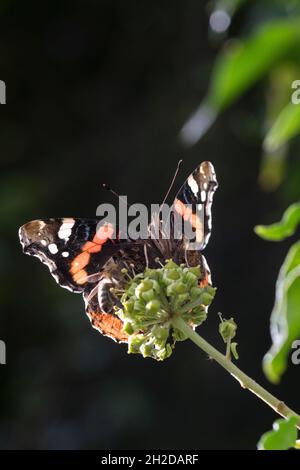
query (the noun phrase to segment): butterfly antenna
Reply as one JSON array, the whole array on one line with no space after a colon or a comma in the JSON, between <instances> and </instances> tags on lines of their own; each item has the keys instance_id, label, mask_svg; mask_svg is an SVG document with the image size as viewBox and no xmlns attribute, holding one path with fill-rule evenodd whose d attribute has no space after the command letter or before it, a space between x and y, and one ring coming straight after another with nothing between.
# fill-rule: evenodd
<instances>
[{"instance_id":1,"label":"butterfly antenna","mask_svg":"<svg viewBox=\"0 0 300 470\"><path fill-rule=\"evenodd\" d=\"M102 188L110 192L116 197L121 200L129 207L129 205L126 199L125 199L116 192L108 185L106 183L102 183Z\"/></svg>"},{"instance_id":2,"label":"butterfly antenna","mask_svg":"<svg viewBox=\"0 0 300 470\"><path fill-rule=\"evenodd\" d=\"M174 184L179 171L181 165L183 160L182 159L178 161L176 169L170 185L166 193L162 203L161 202L160 208L160 210L162 206L163 206L167 199Z\"/></svg>"}]
</instances>

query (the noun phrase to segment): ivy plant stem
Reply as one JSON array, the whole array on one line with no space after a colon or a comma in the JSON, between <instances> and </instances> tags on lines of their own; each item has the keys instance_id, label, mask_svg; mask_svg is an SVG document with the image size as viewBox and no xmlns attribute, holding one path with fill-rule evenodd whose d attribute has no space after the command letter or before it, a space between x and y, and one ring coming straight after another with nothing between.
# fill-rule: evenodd
<instances>
[{"instance_id":1,"label":"ivy plant stem","mask_svg":"<svg viewBox=\"0 0 300 470\"><path fill-rule=\"evenodd\" d=\"M300 416L287 406L280 400L275 397L242 371L224 355L216 349L190 327L182 318L177 315L175 315L172 319L173 326L180 330L199 347L207 354L231 374L240 384L244 389L248 389L250 391L267 404L280 415L285 418L291 416L295 416L298 420L297 428L300 429Z\"/></svg>"}]
</instances>

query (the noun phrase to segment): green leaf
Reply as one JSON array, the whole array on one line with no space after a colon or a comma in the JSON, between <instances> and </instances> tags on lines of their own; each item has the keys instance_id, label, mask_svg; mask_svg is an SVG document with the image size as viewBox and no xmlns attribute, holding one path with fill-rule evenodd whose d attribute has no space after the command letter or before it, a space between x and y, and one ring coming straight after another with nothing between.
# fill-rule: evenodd
<instances>
[{"instance_id":1,"label":"green leaf","mask_svg":"<svg viewBox=\"0 0 300 470\"><path fill-rule=\"evenodd\" d=\"M262 238L271 241L280 241L294 234L297 227L300 222L300 203L295 203L288 208L284 213L282 218L280 222L269 225L270 226L259 225L254 228L256 234Z\"/></svg>"},{"instance_id":2,"label":"green leaf","mask_svg":"<svg viewBox=\"0 0 300 470\"><path fill-rule=\"evenodd\" d=\"M294 447L296 443L297 437L297 430L296 426L297 422L297 417L291 416L287 419L282 419L276 420L273 424L273 430L263 434L257 446L259 450L286 450Z\"/></svg>"},{"instance_id":3,"label":"green leaf","mask_svg":"<svg viewBox=\"0 0 300 470\"><path fill-rule=\"evenodd\" d=\"M237 361L239 358L239 356L237 350L238 343L234 342L230 344L230 345L231 352L233 356Z\"/></svg>"},{"instance_id":4,"label":"green leaf","mask_svg":"<svg viewBox=\"0 0 300 470\"><path fill-rule=\"evenodd\" d=\"M269 74L269 79L268 90L266 100L266 107L263 128L268 130L272 128L284 106L291 100L291 84L294 82L295 78L300 76L300 68L296 63L288 61L280 61L279 64L273 67ZM274 151L265 146L262 159L259 177L260 184L263 190L268 191L274 191L281 183L283 179L286 167L286 161L288 154L289 145L281 145L281 146Z\"/></svg>"},{"instance_id":5,"label":"green leaf","mask_svg":"<svg viewBox=\"0 0 300 470\"><path fill-rule=\"evenodd\" d=\"M300 132L300 105L288 103L282 110L278 116L274 124L269 131L266 136L263 144L266 151L272 152L275 151L292 138Z\"/></svg>"},{"instance_id":6,"label":"green leaf","mask_svg":"<svg viewBox=\"0 0 300 470\"><path fill-rule=\"evenodd\" d=\"M266 375L269 380L274 383L278 383L287 366L288 356L293 342L300 337L300 240L291 247L283 264L280 270L276 286L276 298L270 321L271 334L273 343L269 351L265 356L263 362L263 368Z\"/></svg>"},{"instance_id":7,"label":"green leaf","mask_svg":"<svg viewBox=\"0 0 300 470\"><path fill-rule=\"evenodd\" d=\"M286 162L289 150L288 145L284 145L275 151L271 152L265 151L262 156L261 166L259 176L259 181L260 185L263 190L268 192L276 190L283 180L285 173L287 164Z\"/></svg>"},{"instance_id":8,"label":"green leaf","mask_svg":"<svg viewBox=\"0 0 300 470\"><path fill-rule=\"evenodd\" d=\"M217 59L211 80L211 85L207 101L215 108L222 110L229 106L238 97L259 79L280 59L291 49L300 45L300 20L298 19L293 21L289 20L274 21L264 25L258 29L247 39L242 42L233 43L225 49Z\"/></svg>"},{"instance_id":9,"label":"green leaf","mask_svg":"<svg viewBox=\"0 0 300 470\"><path fill-rule=\"evenodd\" d=\"M201 105L184 125L180 133L182 141L188 145L193 145L201 138L214 121L218 113L225 109L261 78L277 63L293 49L297 51L300 45L300 18L289 20L275 20L264 25L257 29L251 36L244 40L232 40L222 51L216 60L210 82L209 92Z\"/></svg>"}]
</instances>

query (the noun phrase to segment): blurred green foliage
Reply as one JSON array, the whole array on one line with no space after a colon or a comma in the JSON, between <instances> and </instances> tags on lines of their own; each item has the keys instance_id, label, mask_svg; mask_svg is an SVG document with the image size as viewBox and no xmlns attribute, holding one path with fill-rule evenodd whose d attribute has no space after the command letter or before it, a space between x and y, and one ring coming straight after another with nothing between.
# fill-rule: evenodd
<instances>
[{"instance_id":1,"label":"blurred green foliage","mask_svg":"<svg viewBox=\"0 0 300 470\"><path fill-rule=\"evenodd\" d=\"M292 50L297 51L300 46L300 19L294 21L288 20L274 21L261 26L250 35L250 37L244 40L235 40L227 46L216 60L210 80L210 88L206 101L211 106L218 112L222 111L232 104L234 100L238 98L251 86L259 80L284 57Z\"/></svg>"},{"instance_id":2,"label":"blurred green foliage","mask_svg":"<svg viewBox=\"0 0 300 470\"><path fill-rule=\"evenodd\" d=\"M270 320L271 333L273 343L271 348L264 358L263 365L265 373L271 382L278 383L287 367L289 355L294 341L300 337L300 240L292 245L280 270L276 284L275 303ZM280 222L266 226L260 225L255 227L255 232L261 237L266 240L273 241L281 241L294 234L300 222L300 203L294 203L284 213Z\"/></svg>"},{"instance_id":3,"label":"blurred green foliage","mask_svg":"<svg viewBox=\"0 0 300 470\"><path fill-rule=\"evenodd\" d=\"M300 240L291 247L283 264L280 270L276 285L275 305L272 312L270 321L273 344L270 350L264 357L264 370L268 378L273 382L278 383L287 366L289 356L293 342L300 337Z\"/></svg>"},{"instance_id":4,"label":"blurred green foliage","mask_svg":"<svg viewBox=\"0 0 300 470\"><path fill-rule=\"evenodd\" d=\"M265 138L264 145L265 149L270 152L274 152L284 144L288 142L289 140L300 132L300 106L292 103L288 103L280 112L272 127L268 132Z\"/></svg>"},{"instance_id":5,"label":"blurred green foliage","mask_svg":"<svg viewBox=\"0 0 300 470\"><path fill-rule=\"evenodd\" d=\"M292 95L300 75L300 2L294 1L260 2L265 15L257 16L259 20L255 26L245 34L231 34L230 23L244 2L215 1L212 9L210 25L216 35L222 32L224 44L216 58L213 65L207 94L197 111L185 124L181 132L182 139L188 145L193 145L198 141L213 123L218 115L229 107L252 87L263 79L267 97L265 104L265 117L262 128L264 151L259 180L265 190L275 190L282 181L285 168L284 162L287 158L289 141L300 132L300 104L292 100ZM299 241L290 250L280 272L276 287L276 301L271 317L271 328L273 345L269 353L265 356L264 369L270 380L277 382L287 365L287 359L292 343L300 334L300 320ZM294 204L285 212L281 222L267 226L256 226L256 233L266 240L282 240L295 232L300 218L300 204ZM257 2L248 2L251 13L256 14L259 9Z\"/></svg>"},{"instance_id":6,"label":"blurred green foliage","mask_svg":"<svg viewBox=\"0 0 300 470\"><path fill-rule=\"evenodd\" d=\"M190 117L181 130L181 138L186 145L194 145L207 131L214 122L217 116L245 94L250 88L264 80L265 92L267 96L265 100L265 119L261 124L261 133L265 135L260 175L259 180L265 190L275 190L283 180L285 167L283 162L288 154L286 144L296 135L300 133L300 107L291 102L293 82L300 77L300 57L298 52L300 47L300 1L281 1L247 2L228 0L219 0L214 3L210 18L215 20L209 22L215 36L220 36L224 44L216 58L212 70L207 94L197 111ZM256 25L250 29L246 21L247 34L231 34L230 24L245 2L249 8L250 14L256 18Z\"/></svg>"},{"instance_id":7,"label":"blurred green foliage","mask_svg":"<svg viewBox=\"0 0 300 470\"><path fill-rule=\"evenodd\" d=\"M273 430L266 433L262 436L258 444L258 450L286 450L295 447L298 433L296 426L297 422L297 418L293 417L289 417L288 419L280 419L275 421L273 425Z\"/></svg>"}]
</instances>

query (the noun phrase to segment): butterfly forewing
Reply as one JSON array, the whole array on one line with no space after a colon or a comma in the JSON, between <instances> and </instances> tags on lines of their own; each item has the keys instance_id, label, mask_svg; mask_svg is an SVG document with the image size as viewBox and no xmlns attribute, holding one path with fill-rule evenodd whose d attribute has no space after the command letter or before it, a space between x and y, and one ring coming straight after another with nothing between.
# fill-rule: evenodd
<instances>
[{"instance_id":1,"label":"butterfly forewing","mask_svg":"<svg viewBox=\"0 0 300 470\"><path fill-rule=\"evenodd\" d=\"M186 223L191 225L191 227L195 233L195 238L197 242L197 249L203 250L207 244L211 234L212 224L212 219L211 208L214 194L218 186L216 175L213 165L210 162L206 161L200 164L189 176L175 197L174 204L175 211L183 218Z\"/></svg>"}]
</instances>

